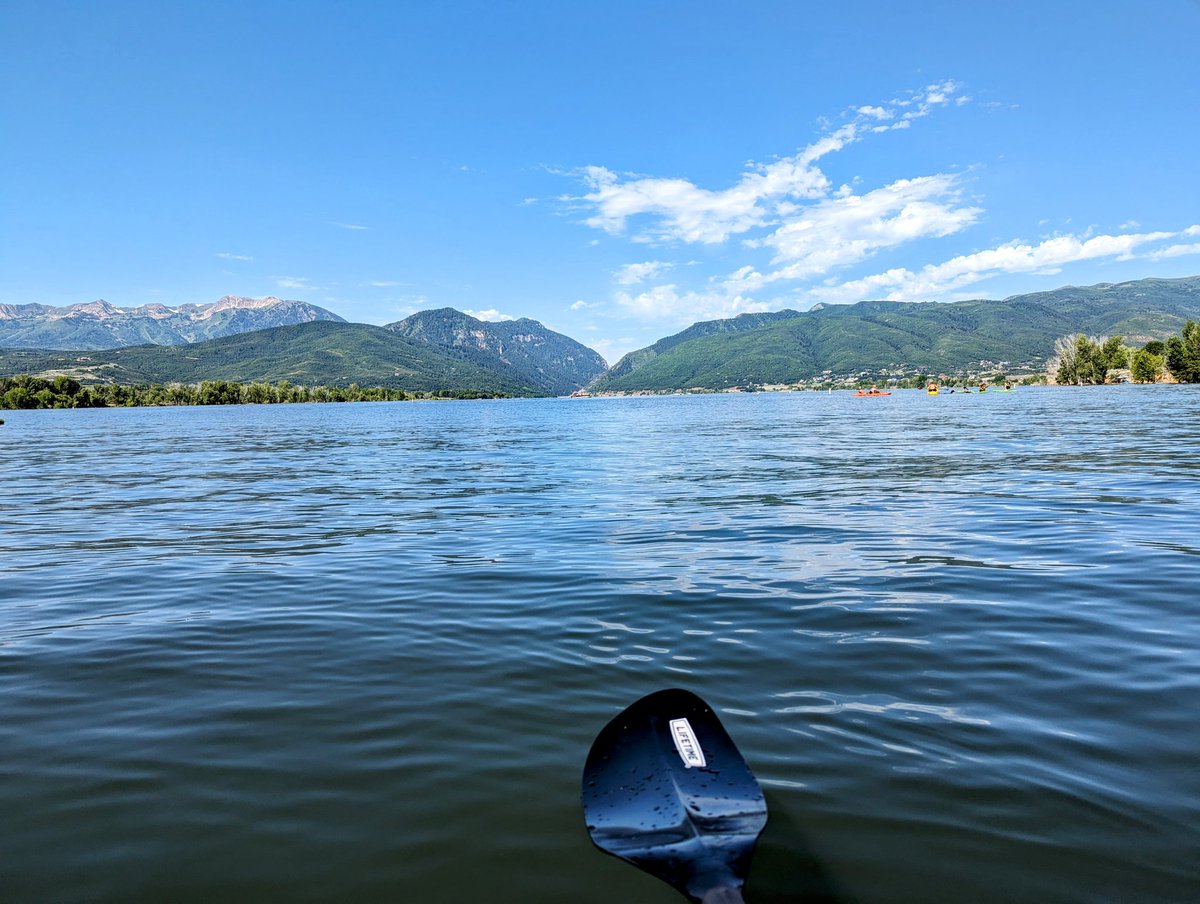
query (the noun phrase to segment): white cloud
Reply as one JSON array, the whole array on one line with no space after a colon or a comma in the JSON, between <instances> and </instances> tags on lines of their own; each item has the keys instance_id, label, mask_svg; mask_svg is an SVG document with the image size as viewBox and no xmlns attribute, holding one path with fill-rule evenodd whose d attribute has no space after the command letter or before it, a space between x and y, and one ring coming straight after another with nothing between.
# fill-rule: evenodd
<instances>
[{"instance_id":1,"label":"white cloud","mask_svg":"<svg viewBox=\"0 0 1200 904\"><path fill-rule=\"evenodd\" d=\"M481 311L476 311L468 309L463 312L479 320L494 322L511 321L517 319L516 317L502 313L495 309L489 309Z\"/></svg>"},{"instance_id":2,"label":"white cloud","mask_svg":"<svg viewBox=\"0 0 1200 904\"><path fill-rule=\"evenodd\" d=\"M970 99L961 93L961 85L953 80L948 80L928 85L923 90L915 92L907 98L891 102L898 107L914 107L903 115L909 119L928 114L933 107L953 103L960 105L966 102Z\"/></svg>"},{"instance_id":3,"label":"white cloud","mask_svg":"<svg viewBox=\"0 0 1200 904\"><path fill-rule=\"evenodd\" d=\"M716 287L710 292L681 291L674 283L654 287L636 294L620 290L616 295L616 301L625 310L642 320L677 322L730 318L742 313L768 311L771 306L739 295L721 291Z\"/></svg>"},{"instance_id":4,"label":"white cloud","mask_svg":"<svg viewBox=\"0 0 1200 904\"><path fill-rule=\"evenodd\" d=\"M771 275L770 280L803 278L828 272L833 268L859 262L877 250L925 237L943 237L959 231L975 222L982 211L978 207L960 205L961 189L957 175L940 174L912 179L903 179L862 195L844 195L815 204L757 243L775 250L774 263L787 263L784 268Z\"/></svg>"},{"instance_id":5,"label":"white cloud","mask_svg":"<svg viewBox=\"0 0 1200 904\"><path fill-rule=\"evenodd\" d=\"M579 299L570 305L570 309L574 311L584 310L595 307L595 304L587 302L581 299Z\"/></svg>"},{"instance_id":6,"label":"white cloud","mask_svg":"<svg viewBox=\"0 0 1200 904\"><path fill-rule=\"evenodd\" d=\"M719 190L705 189L684 178L630 176L596 165L583 168L578 174L589 190L583 197L566 199L583 203L594 212L584 223L616 236L625 233L632 219L651 221L631 238L645 242L680 241L690 243L716 244L772 222L779 216L779 202L812 201L829 195L830 181L816 165L820 159L876 132L901 128L960 96L958 84L949 81L929 86L907 98L891 101L885 106L862 106L851 111L847 122L794 154L767 164L752 163L733 186ZM899 115L903 118L882 126L877 123Z\"/></svg>"},{"instance_id":7,"label":"white cloud","mask_svg":"<svg viewBox=\"0 0 1200 904\"><path fill-rule=\"evenodd\" d=\"M421 311L430 309L429 299L423 295L416 295L405 298L396 299L391 308L393 318L397 316L402 319ZM390 322L390 320L381 320L380 323Z\"/></svg>"},{"instance_id":8,"label":"white cloud","mask_svg":"<svg viewBox=\"0 0 1200 904\"><path fill-rule=\"evenodd\" d=\"M317 288L311 285L308 277L277 276L273 278L279 288L292 289L313 290Z\"/></svg>"},{"instance_id":9,"label":"white cloud","mask_svg":"<svg viewBox=\"0 0 1200 904\"><path fill-rule=\"evenodd\" d=\"M765 213L758 205L757 191L744 179L737 187L724 191L702 189L683 179L644 178L624 181L616 174L602 167L587 167L586 180L591 190L585 198L598 211L585 223L613 234L623 233L629 218L644 214L656 215L662 226L634 237L650 241L676 239L688 242L716 243L724 241L731 234L744 232L762 222Z\"/></svg>"},{"instance_id":10,"label":"white cloud","mask_svg":"<svg viewBox=\"0 0 1200 904\"><path fill-rule=\"evenodd\" d=\"M372 281L366 284L368 286L378 288L391 288L404 286L406 283L400 281L378 280L376 281Z\"/></svg>"},{"instance_id":11,"label":"white cloud","mask_svg":"<svg viewBox=\"0 0 1200 904\"><path fill-rule=\"evenodd\" d=\"M1151 252L1145 255L1146 259L1155 261L1187 255L1194 254L1200 254L1200 243L1187 243L1185 244L1175 244L1162 249Z\"/></svg>"},{"instance_id":12,"label":"white cloud","mask_svg":"<svg viewBox=\"0 0 1200 904\"><path fill-rule=\"evenodd\" d=\"M610 365L615 363L626 353L640 347L638 340L633 337L624 336L616 339L604 338L593 340L589 346L600 355Z\"/></svg>"},{"instance_id":13,"label":"white cloud","mask_svg":"<svg viewBox=\"0 0 1200 904\"><path fill-rule=\"evenodd\" d=\"M613 275L614 281L620 285L637 285L647 280L654 279L673 266L669 263L660 261L649 261L641 263L634 263L625 265Z\"/></svg>"},{"instance_id":14,"label":"white cloud","mask_svg":"<svg viewBox=\"0 0 1200 904\"><path fill-rule=\"evenodd\" d=\"M880 106L860 106L856 112L864 116L870 117L875 119L884 120L891 118L894 114L890 111Z\"/></svg>"},{"instance_id":15,"label":"white cloud","mask_svg":"<svg viewBox=\"0 0 1200 904\"><path fill-rule=\"evenodd\" d=\"M255 259L253 256L243 255L226 252L221 252L216 255L219 259L243 262L251 262Z\"/></svg>"},{"instance_id":16,"label":"white cloud","mask_svg":"<svg viewBox=\"0 0 1200 904\"><path fill-rule=\"evenodd\" d=\"M356 231L364 231L369 229L369 226L337 222L332 222L331 225L342 229Z\"/></svg>"},{"instance_id":17,"label":"white cloud","mask_svg":"<svg viewBox=\"0 0 1200 904\"><path fill-rule=\"evenodd\" d=\"M848 302L871 298L900 301L935 298L944 293L1000 274L1025 273L1056 274L1065 264L1108 257L1118 260L1132 260L1140 247L1174 237L1179 233L1154 232L1085 237L1058 236L1034 245L1010 242L995 248L956 257L939 264L925 266L916 272L901 267L847 282L812 289L810 294L825 302Z\"/></svg>"}]
</instances>

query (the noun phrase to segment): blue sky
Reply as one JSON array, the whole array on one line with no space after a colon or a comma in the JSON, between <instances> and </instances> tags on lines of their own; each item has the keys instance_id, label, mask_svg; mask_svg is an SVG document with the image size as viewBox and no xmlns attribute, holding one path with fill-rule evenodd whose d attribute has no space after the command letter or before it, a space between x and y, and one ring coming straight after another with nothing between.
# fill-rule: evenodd
<instances>
[{"instance_id":1,"label":"blue sky","mask_svg":"<svg viewBox=\"0 0 1200 904\"><path fill-rule=\"evenodd\" d=\"M494 319L527 315L594 347L611 361L701 319L872 298L950 301L1144 277L1192 275L1200 265L1200 2L1106 3L656 3L70 2L6 0L0 6L0 303L70 304L103 298L119 306L213 302L224 294L300 298L360 322L388 323L421 309L449 306Z\"/></svg>"}]
</instances>

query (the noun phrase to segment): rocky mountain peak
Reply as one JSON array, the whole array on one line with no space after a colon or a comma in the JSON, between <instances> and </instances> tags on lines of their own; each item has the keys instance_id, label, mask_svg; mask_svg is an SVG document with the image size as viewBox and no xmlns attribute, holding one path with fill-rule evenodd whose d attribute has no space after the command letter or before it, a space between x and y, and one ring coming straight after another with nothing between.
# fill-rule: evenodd
<instances>
[{"instance_id":1,"label":"rocky mountain peak","mask_svg":"<svg viewBox=\"0 0 1200 904\"><path fill-rule=\"evenodd\" d=\"M91 303L75 305L69 307L67 316L74 314L85 314L101 318L115 316L123 313L121 309L109 303L103 299L99 299Z\"/></svg>"},{"instance_id":2,"label":"rocky mountain peak","mask_svg":"<svg viewBox=\"0 0 1200 904\"><path fill-rule=\"evenodd\" d=\"M13 347L72 349L99 349L151 342L168 345L195 342L248 331L320 320L341 321L340 317L322 308L299 301L286 301L273 296L255 298L227 295L213 303L170 306L154 303L132 308L117 307L102 299L89 303L61 307L33 304L0 306L0 346Z\"/></svg>"}]
</instances>

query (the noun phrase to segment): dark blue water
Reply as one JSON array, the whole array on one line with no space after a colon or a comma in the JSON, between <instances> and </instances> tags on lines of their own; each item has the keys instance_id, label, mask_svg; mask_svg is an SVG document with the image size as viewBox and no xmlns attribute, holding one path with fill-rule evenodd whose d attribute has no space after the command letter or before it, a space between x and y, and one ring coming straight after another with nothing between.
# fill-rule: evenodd
<instances>
[{"instance_id":1,"label":"dark blue water","mask_svg":"<svg viewBox=\"0 0 1200 904\"><path fill-rule=\"evenodd\" d=\"M1200 392L1186 387L1129 387L866 399L824 394L5 413L0 448L0 900L354 900L464 902L675 902L673 890L590 847L579 810L579 777L591 739L610 717L643 693L684 686L710 701L765 787L771 818L754 864L747 900L972 901L1200 900Z\"/></svg>"}]
</instances>

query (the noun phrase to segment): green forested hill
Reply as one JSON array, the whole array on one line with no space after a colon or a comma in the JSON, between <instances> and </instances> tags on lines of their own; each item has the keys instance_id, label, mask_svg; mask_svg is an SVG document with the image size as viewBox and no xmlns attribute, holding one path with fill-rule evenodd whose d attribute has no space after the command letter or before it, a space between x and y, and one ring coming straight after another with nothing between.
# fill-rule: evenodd
<instances>
[{"instance_id":1,"label":"green forested hill","mask_svg":"<svg viewBox=\"0 0 1200 904\"><path fill-rule=\"evenodd\" d=\"M451 308L442 308L418 313L385 327L412 341L449 351L481 366L493 367L498 361L521 379L552 395L563 395L585 386L605 371L607 364L598 353L573 339L548 329L538 322L527 318L497 322L482 321Z\"/></svg>"},{"instance_id":2,"label":"green forested hill","mask_svg":"<svg viewBox=\"0 0 1200 904\"><path fill-rule=\"evenodd\" d=\"M189 345L164 346L146 345L98 351L72 352L0 349L0 374L31 373L66 373L80 380L126 383L197 382L207 380L290 382L308 385L344 386L355 383L421 392L444 390L467 390L518 395L544 395L547 391L520 377L500 362L489 368L452 352L412 341L382 327L326 321L316 322L262 330Z\"/></svg>"},{"instance_id":3,"label":"green forested hill","mask_svg":"<svg viewBox=\"0 0 1200 904\"><path fill-rule=\"evenodd\" d=\"M697 324L650 347L630 353L592 385L594 390L665 390L698 387L709 388L795 382L828 373L843 375L899 369L923 370L934 373L967 370L988 361L1039 367L1052 352L1055 338L1072 332L1123 336L1134 344L1176 333L1187 319L1200 319L1200 276L1171 280L1151 279L1015 296L1002 300L978 300L953 303L865 302L853 305L819 306L806 313L787 311Z\"/></svg>"}]
</instances>

